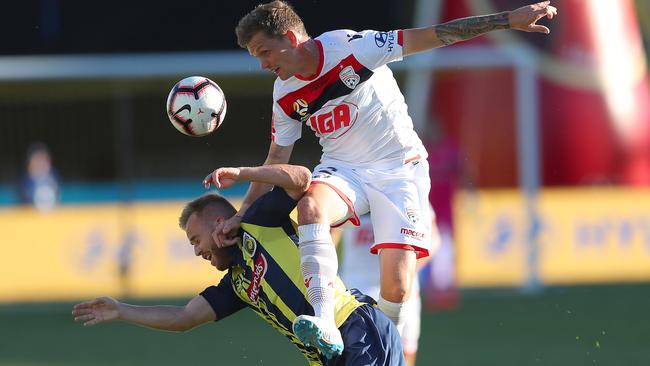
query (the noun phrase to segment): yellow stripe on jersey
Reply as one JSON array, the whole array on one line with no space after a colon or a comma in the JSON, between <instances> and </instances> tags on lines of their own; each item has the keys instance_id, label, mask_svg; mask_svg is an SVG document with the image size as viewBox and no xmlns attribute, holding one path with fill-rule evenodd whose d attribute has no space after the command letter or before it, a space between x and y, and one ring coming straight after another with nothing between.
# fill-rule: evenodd
<instances>
[{"instance_id":1,"label":"yellow stripe on jersey","mask_svg":"<svg viewBox=\"0 0 650 366\"><path fill-rule=\"evenodd\" d=\"M303 294L306 298L306 290L303 283L303 279L300 270L300 258L297 246L292 239L288 237L283 228L279 227L266 227L242 223L242 228L248 232L261 243L263 243L265 249L285 272L294 284Z\"/></svg>"},{"instance_id":2,"label":"yellow stripe on jersey","mask_svg":"<svg viewBox=\"0 0 650 366\"><path fill-rule=\"evenodd\" d=\"M242 228L256 239L258 243L262 243L265 250L282 269L292 282L300 291L306 300L307 298L306 289L304 285L303 278L300 269L300 259L298 247L282 228L278 227L267 227L255 225L247 223L242 223ZM346 288L343 282L337 277L335 284L335 320L337 327L341 326L353 311L364 303L357 300ZM264 292L270 297L275 297L272 301L275 305L283 314L288 320L293 321L298 314L294 314L291 310L277 294L273 290L264 278L262 284ZM247 265L253 267L253 260L249 257L245 256Z\"/></svg>"},{"instance_id":3,"label":"yellow stripe on jersey","mask_svg":"<svg viewBox=\"0 0 650 366\"><path fill-rule=\"evenodd\" d=\"M262 280L261 286L263 287L263 290L269 299L283 314L287 319L294 320L297 316L282 300L275 292L268 282L266 280Z\"/></svg>"},{"instance_id":4,"label":"yellow stripe on jersey","mask_svg":"<svg viewBox=\"0 0 650 366\"><path fill-rule=\"evenodd\" d=\"M297 346L299 350L307 360L310 366L321 365L318 352L311 348L306 348L295 335L291 329L287 329L278 322L275 314L268 310L266 303L262 300L255 304L252 303L245 290L251 284L245 277L243 268L238 266L231 269L231 272L234 283L235 291L238 297L252 306L252 310L261 318ZM279 297L267 283L263 289L266 295L276 308L286 308L283 302L278 301ZM288 309L284 309L282 314L293 313ZM295 319L294 315L291 319Z\"/></svg>"},{"instance_id":5,"label":"yellow stripe on jersey","mask_svg":"<svg viewBox=\"0 0 650 366\"><path fill-rule=\"evenodd\" d=\"M340 327L354 310L365 303L358 301L346 288L341 279L337 277L335 285L335 322L337 327Z\"/></svg>"}]
</instances>

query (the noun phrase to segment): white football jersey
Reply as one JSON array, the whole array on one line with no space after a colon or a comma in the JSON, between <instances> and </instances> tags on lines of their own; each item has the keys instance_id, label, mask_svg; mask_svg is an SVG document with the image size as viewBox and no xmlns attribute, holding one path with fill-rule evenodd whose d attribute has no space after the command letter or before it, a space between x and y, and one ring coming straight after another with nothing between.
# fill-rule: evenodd
<instances>
[{"instance_id":1,"label":"white football jersey","mask_svg":"<svg viewBox=\"0 0 650 366\"><path fill-rule=\"evenodd\" d=\"M426 158L426 151L415 131L403 96L387 63L402 60L402 31L383 32L369 30L358 32L347 30L337 30L325 33L314 39L320 51L320 61L317 73L308 79L296 75L286 80L276 79L274 86L273 123L272 138L275 143L282 146L291 145L301 137L303 123L308 125L319 139L323 153L320 161L340 161L359 167L397 166L417 157Z\"/></svg>"}]
</instances>

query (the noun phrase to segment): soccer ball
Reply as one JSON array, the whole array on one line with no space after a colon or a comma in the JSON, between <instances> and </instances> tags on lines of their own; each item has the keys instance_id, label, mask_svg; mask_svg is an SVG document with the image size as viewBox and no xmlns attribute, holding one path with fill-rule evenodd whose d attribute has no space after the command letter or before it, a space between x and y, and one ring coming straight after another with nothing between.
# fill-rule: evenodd
<instances>
[{"instance_id":1,"label":"soccer ball","mask_svg":"<svg viewBox=\"0 0 650 366\"><path fill-rule=\"evenodd\" d=\"M183 79L174 85L168 96L166 106L168 116L172 124L177 130L186 135L198 137L209 134L218 128L223 121L226 114L227 105L224 93L215 82L207 78L199 76L192 76Z\"/></svg>"}]
</instances>

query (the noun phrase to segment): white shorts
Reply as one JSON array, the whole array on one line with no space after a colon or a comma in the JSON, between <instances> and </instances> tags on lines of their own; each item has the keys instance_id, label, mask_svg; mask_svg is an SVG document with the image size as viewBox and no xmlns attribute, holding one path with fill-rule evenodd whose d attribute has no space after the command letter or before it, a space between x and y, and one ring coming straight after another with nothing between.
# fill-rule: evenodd
<instances>
[{"instance_id":1,"label":"white shorts","mask_svg":"<svg viewBox=\"0 0 650 366\"><path fill-rule=\"evenodd\" d=\"M432 250L431 231L432 215L428 198L430 183L428 162L424 159L419 159L391 169L354 168L338 162L324 161L313 170L312 184L325 184L334 189L347 204L351 213L346 219L359 226L358 217L370 211L374 236L374 243L370 250L374 255L382 248L399 248L416 251L418 258L429 256ZM343 225L344 221L335 226Z\"/></svg>"}]
</instances>

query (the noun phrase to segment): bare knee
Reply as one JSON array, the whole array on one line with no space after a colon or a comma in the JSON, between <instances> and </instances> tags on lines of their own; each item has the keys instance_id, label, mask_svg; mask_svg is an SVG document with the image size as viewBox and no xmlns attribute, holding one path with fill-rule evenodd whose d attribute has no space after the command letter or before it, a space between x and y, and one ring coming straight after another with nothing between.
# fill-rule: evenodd
<instances>
[{"instance_id":1,"label":"bare knee","mask_svg":"<svg viewBox=\"0 0 650 366\"><path fill-rule=\"evenodd\" d=\"M317 200L311 194L307 194L301 198L297 205L297 211L298 215L297 217L299 225L303 225L308 224L325 222L323 213L318 204Z\"/></svg>"},{"instance_id":2,"label":"bare knee","mask_svg":"<svg viewBox=\"0 0 650 366\"><path fill-rule=\"evenodd\" d=\"M396 303L401 303L406 302L409 298L410 292L410 286L404 281L394 281L384 286L382 279L381 295L385 300Z\"/></svg>"},{"instance_id":3,"label":"bare knee","mask_svg":"<svg viewBox=\"0 0 650 366\"><path fill-rule=\"evenodd\" d=\"M415 252L401 249L391 248L386 248L381 250L380 255L380 267L381 295L385 300L396 303L402 303L409 299L411 292L413 280L416 274L416 256Z\"/></svg>"},{"instance_id":4,"label":"bare knee","mask_svg":"<svg viewBox=\"0 0 650 366\"><path fill-rule=\"evenodd\" d=\"M316 223L331 224L335 221L340 219L346 215L348 211L348 207L344 200L331 188L325 185L320 184L318 185L313 185L309 190L300 200L297 205L298 215L298 221L299 225L314 224Z\"/></svg>"}]
</instances>

